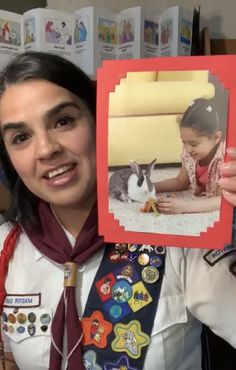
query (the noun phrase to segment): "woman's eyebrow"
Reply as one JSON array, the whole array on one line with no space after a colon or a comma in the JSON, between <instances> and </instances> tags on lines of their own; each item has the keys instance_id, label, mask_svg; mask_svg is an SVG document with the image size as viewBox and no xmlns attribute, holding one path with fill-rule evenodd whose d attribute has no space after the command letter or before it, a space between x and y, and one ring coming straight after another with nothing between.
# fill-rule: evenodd
<instances>
[{"instance_id":1,"label":"woman's eyebrow","mask_svg":"<svg viewBox=\"0 0 236 370\"><path fill-rule=\"evenodd\" d=\"M49 119L53 117L57 114L62 110L65 108L70 107L77 108L75 109L79 110L82 108L79 105L74 102L70 101L66 101L57 105L52 108L50 108L46 113L45 111L44 117L47 119Z\"/></svg>"},{"instance_id":2,"label":"woman's eyebrow","mask_svg":"<svg viewBox=\"0 0 236 370\"><path fill-rule=\"evenodd\" d=\"M2 137L5 137L7 131L14 130L23 130L27 128L27 125L23 122L8 122L10 123L6 123L1 126L1 131Z\"/></svg>"},{"instance_id":3,"label":"woman's eyebrow","mask_svg":"<svg viewBox=\"0 0 236 370\"><path fill-rule=\"evenodd\" d=\"M69 101L65 101L51 108L47 111L45 112L44 117L44 118L48 119L52 118L62 110L67 107L71 107L75 108L79 110L81 109L79 105L74 102ZM9 123L4 123L1 127L1 132L3 139L5 136L7 131L14 130L23 130L27 128L27 125L23 122L7 122Z\"/></svg>"}]
</instances>

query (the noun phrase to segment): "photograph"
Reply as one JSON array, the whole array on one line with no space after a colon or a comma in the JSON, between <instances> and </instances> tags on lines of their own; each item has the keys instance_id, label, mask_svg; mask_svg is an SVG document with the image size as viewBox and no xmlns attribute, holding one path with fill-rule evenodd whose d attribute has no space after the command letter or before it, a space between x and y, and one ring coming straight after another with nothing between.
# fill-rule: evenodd
<instances>
[{"instance_id":1,"label":"photograph","mask_svg":"<svg viewBox=\"0 0 236 370\"><path fill-rule=\"evenodd\" d=\"M71 23L56 19L48 18L50 19L46 19L45 24L45 41L48 43L54 43L64 45L71 45L72 43L72 36Z\"/></svg>"},{"instance_id":2,"label":"photograph","mask_svg":"<svg viewBox=\"0 0 236 370\"><path fill-rule=\"evenodd\" d=\"M219 182L220 176L220 168L225 158L225 150L230 129L228 112L229 108L229 95L232 89L226 88L220 74L214 73L212 69L212 59L209 57L208 68L200 68L195 65L192 69L174 68L158 69L134 71L129 69L107 93L108 107L106 119L101 125L107 127L107 144L103 139L102 146L107 145L105 165L98 163L98 172L103 166L106 179L98 188L103 200L99 205L101 212L108 212L100 219L101 231L109 242L119 234L122 242L132 242L149 244L161 242L165 244L191 246L204 248L205 242L217 237L217 245L222 249L231 239L231 230L222 236L218 229L219 225L232 218L232 211L222 202Z\"/></svg>"},{"instance_id":3,"label":"photograph","mask_svg":"<svg viewBox=\"0 0 236 370\"><path fill-rule=\"evenodd\" d=\"M0 19L0 43L5 44L20 46L21 44L21 35L20 37L21 31L21 27L20 23L5 19Z\"/></svg>"},{"instance_id":4,"label":"photograph","mask_svg":"<svg viewBox=\"0 0 236 370\"><path fill-rule=\"evenodd\" d=\"M135 20L132 16L132 18L125 19L120 22L119 25L119 40L120 44L124 44L126 43L133 42L134 40L135 35L134 32Z\"/></svg>"},{"instance_id":5,"label":"photograph","mask_svg":"<svg viewBox=\"0 0 236 370\"><path fill-rule=\"evenodd\" d=\"M24 22L24 45L34 42L35 42L36 37L35 36L35 18L31 18Z\"/></svg>"},{"instance_id":6,"label":"photograph","mask_svg":"<svg viewBox=\"0 0 236 370\"><path fill-rule=\"evenodd\" d=\"M151 44L158 46L159 44L159 25L158 23L151 20L144 19L144 41Z\"/></svg>"},{"instance_id":7,"label":"photograph","mask_svg":"<svg viewBox=\"0 0 236 370\"><path fill-rule=\"evenodd\" d=\"M98 24L98 40L101 42L109 44L113 44L116 45L117 41L117 25L115 21L110 19L106 18L99 17Z\"/></svg>"},{"instance_id":8,"label":"photograph","mask_svg":"<svg viewBox=\"0 0 236 370\"><path fill-rule=\"evenodd\" d=\"M88 29L89 17L87 16L82 16L77 19L76 19L74 31L74 43L76 44L87 41L88 35Z\"/></svg>"}]
</instances>

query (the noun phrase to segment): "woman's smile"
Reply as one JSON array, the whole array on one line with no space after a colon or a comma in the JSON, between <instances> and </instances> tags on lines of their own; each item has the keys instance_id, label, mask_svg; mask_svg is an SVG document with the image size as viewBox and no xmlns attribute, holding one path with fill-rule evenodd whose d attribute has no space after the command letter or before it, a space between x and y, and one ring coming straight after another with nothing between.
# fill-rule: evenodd
<instances>
[{"instance_id":1,"label":"woman's smile","mask_svg":"<svg viewBox=\"0 0 236 370\"><path fill-rule=\"evenodd\" d=\"M79 180L77 171L78 169L77 164L72 164L70 165L63 165L59 167L56 169L50 170L43 178L48 186L55 187L55 188L63 186L69 186L72 182L77 181Z\"/></svg>"}]
</instances>

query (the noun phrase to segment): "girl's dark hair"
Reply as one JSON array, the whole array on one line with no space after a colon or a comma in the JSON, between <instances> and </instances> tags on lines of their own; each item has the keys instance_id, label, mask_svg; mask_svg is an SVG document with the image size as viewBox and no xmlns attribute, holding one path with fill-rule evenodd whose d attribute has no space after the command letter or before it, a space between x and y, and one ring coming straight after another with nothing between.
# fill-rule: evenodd
<instances>
[{"instance_id":1,"label":"girl's dark hair","mask_svg":"<svg viewBox=\"0 0 236 370\"><path fill-rule=\"evenodd\" d=\"M210 99L200 98L193 101L193 102L187 109L183 115L180 121L180 127L186 127L194 129L203 135L208 135L212 134L217 131L222 131L224 137L225 128L222 124L222 120L219 118L219 114L217 109L218 105L215 98Z\"/></svg>"},{"instance_id":2,"label":"girl's dark hair","mask_svg":"<svg viewBox=\"0 0 236 370\"><path fill-rule=\"evenodd\" d=\"M57 55L47 53L30 51L17 55L5 68L0 74L0 98L9 85L20 83L30 79L35 79L46 80L66 89L77 96L84 101L93 116L95 121L96 113L96 90L95 83L79 68L69 61ZM7 220L14 222L18 221L23 224L28 223L38 225L37 198L24 184L19 177L12 165L5 147L3 139L0 133L0 163L4 171L7 183L12 195L12 201L9 210L6 215Z\"/></svg>"}]
</instances>

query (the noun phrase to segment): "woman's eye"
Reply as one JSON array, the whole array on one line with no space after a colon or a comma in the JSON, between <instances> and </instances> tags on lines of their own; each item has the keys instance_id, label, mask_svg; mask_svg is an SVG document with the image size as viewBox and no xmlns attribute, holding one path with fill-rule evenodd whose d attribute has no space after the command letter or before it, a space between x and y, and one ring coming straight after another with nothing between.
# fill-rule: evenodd
<instances>
[{"instance_id":1,"label":"woman's eye","mask_svg":"<svg viewBox=\"0 0 236 370\"><path fill-rule=\"evenodd\" d=\"M74 122L74 117L64 116L66 117L63 117L57 120L56 123L56 127L63 127Z\"/></svg>"},{"instance_id":2,"label":"woman's eye","mask_svg":"<svg viewBox=\"0 0 236 370\"><path fill-rule=\"evenodd\" d=\"M12 144L20 144L27 140L29 137L29 135L28 134L20 133L22 134L17 134L13 137L12 142Z\"/></svg>"}]
</instances>

